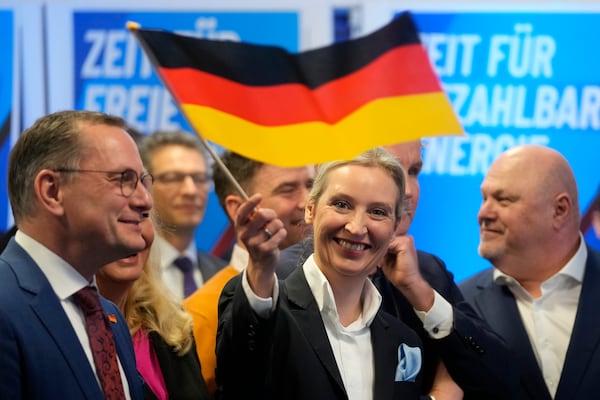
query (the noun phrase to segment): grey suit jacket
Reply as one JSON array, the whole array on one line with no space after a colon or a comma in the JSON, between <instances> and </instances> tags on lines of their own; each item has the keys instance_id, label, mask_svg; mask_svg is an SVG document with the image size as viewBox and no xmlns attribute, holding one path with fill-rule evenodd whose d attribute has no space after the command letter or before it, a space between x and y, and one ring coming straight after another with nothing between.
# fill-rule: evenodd
<instances>
[{"instance_id":1,"label":"grey suit jacket","mask_svg":"<svg viewBox=\"0 0 600 400\"><path fill-rule=\"evenodd\" d=\"M235 277L224 287L219 306L219 324L217 344L217 366L216 377L221 399L239 399L243 398L284 400L288 399L325 400L348 399L318 307L300 267L285 281L280 282L280 294L276 310L269 319L261 319L251 309L241 286L241 274ZM399 320L380 310L377 314L370 328L373 347L375 380L373 397L378 400L399 399L419 399L421 373L415 382L395 382L395 373L398 361L398 346L403 343L413 347L421 345L417 335Z\"/></svg>"},{"instance_id":2,"label":"grey suit jacket","mask_svg":"<svg viewBox=\"0 0 600 400\"><path fill-rule=\"evenodd\" d=\"M211 254L199 251L197 252L198 264L199 268L203 278L204 282L208 281L209 279L228 264L226 261Z\"/></svg>"},{"instance_id":3,"label":"grey suit jacket","mask_svg":"<svg viewBox=\"0 0 600 400\"><path fill-rule=\"evenodd\" d=\"M69 320L61 305L60 301L42 272L27 253L12 239L0 257L0 399L26 399L30 400L43 399L103 399L103 395L92 368ZM119 358L127 378L132 399L139 400L143 399L142 382L136 369L135 360L131 339L127 325L117 307L101 297L102 305L106 312L117 316L117 323L111 324Z\"/></svg>"},{"instance_id":4,"label":"grey suit jacket","mask_svg":"<svg viewBox=\"0 0 600 400\"><path fill-rule=\"evenodd\" d=\"M555 399L556 400L589 399L598 397L600 372L600 318L597 313L600 302L600 254L588 246L588 256L579 303L571 337ZM459 286L465 297L473 306L482 318L501 336L514 351L517 358L510 367L521 369L521 385L528 400L550 400L551 398L536 359L512 293L507 287L498 285L493 282L493 269L489 268L463 282Z\"/></svg>"}]
</instances>

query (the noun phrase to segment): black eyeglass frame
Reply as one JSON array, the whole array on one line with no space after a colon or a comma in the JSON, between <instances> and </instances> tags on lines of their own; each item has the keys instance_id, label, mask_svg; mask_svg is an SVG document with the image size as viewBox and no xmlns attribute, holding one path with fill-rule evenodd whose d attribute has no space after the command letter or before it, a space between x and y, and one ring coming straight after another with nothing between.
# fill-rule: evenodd
<instances>
[{"instance_id":1,"label":"black eyeglass frame","mask_svg":"<svg viewBox=\"0 0 600 400\"><path fill-rule=\"evenodd\" d=\"M124 197L131 197L137 188L138 183L141 182L144 187L149 191L151 190L154 183L154 177L152 174L145 172L140 175L134 170L128 168L123 171L94 170L88 169L81 169L59 168L57 169L52 169L57 172L66 173L93 173L116 174L120 175L119 183L121 192ZM126 178L126 174L130 174L128 180ZM149 177L151 182L146 181ZM135 181L132 179L135 175ZM125 190L126 187L128 191Z\"/></svg>"},{"instance_id":2,"label":"black eyeglass frame","mask_svg":"<svg viewBox=\"0 0 600 400\"><path fill-rule=\"evenodd\" d=\"M167 171L162 173L155 176L154 179L157 183L158 182L165 184L182 184L189 176L196 185L204 185L210 183L211 179L212 179L211 175L205 172L201 172L187 173L175 171Z\"/></svg>"}]
</instances>

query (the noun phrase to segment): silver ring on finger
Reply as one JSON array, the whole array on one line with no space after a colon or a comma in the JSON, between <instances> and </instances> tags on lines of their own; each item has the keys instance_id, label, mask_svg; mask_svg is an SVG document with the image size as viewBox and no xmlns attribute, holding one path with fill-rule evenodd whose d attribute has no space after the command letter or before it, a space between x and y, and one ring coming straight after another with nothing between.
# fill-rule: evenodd
<instances>
[{"instance_id":1,"label":"silver ring on finger","mask_svg":"<svg viewBox=\"0 0 600 400\"><path fill-rule=\"evenodd\" d=\"M273 234L269 229L265 227L264 229L263 227L263 230L266 236L267 236L267 240L270 240L268 239L272 238Z\"/></svg>"}]
</instances>

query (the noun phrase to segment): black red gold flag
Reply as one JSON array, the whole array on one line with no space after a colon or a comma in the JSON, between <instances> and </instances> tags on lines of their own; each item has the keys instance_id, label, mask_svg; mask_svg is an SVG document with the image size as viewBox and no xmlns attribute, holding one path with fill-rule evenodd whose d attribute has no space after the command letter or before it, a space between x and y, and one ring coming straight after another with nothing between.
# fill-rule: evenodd
<instances>
[{"instance_id":1,"label":"black red gold flag","mask_svg":"<svg viewBox=\"0 0 600 400\"><path fill-rule=\"evenodd\" d=\"M420 42L417 30L409 13L404 13L382 28L364 37L296 54L292 54L279 47L195 38L160 30L142 29L134 25L130 27L159 75L192 126L202 137L248 157L270 164L289 167L350 158L369 148L432 136L462 134L462 128Z\"/></svg>"}]
</instances>

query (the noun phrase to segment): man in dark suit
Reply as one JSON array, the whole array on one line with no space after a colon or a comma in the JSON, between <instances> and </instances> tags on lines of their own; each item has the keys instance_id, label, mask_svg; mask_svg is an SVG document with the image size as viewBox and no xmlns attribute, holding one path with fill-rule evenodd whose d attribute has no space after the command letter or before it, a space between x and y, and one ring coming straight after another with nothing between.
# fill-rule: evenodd
<instances>
[{"instance_id":1,"label":"man in dark suit","mask_svg":"<svg viewBox=\"0 0 600 400\"><path fill-rule=\"evenodd\" d=\"M187 297L227 264L226 261L198 250L195 240L196 229L204 219L211 179L204 150L200 141L196 136L182 131L159 131L142 139L139 144L140 152L144 165L156 177L153 193L155 210L159 220L155 242L160 250L162 277L164 282L177 298L181 300Z\"/></svg>"},{"instance_id":2,"label":"man in dark suit","mask_svg":"<svg viewBox=\"0 0 600 400\"><path fill-rule=\"evenodd\" d=\"M18 230L0 257L0 399L96 399L113 398L142 399L142 383L137 373L131 340L127 326L116 306L97 296L94 279L95 272L105 264L139 251L145 247L139 224L147 215L152 205L152 199L147 187L151 185L152 177L145 173L135 144L125 130L125 122L120 118L88 111L64 111L42 117L20 137L11 153L9 165L9 196ZM92 326L104 332L99 347L89 319L88 308L98 318ZM84 291L93 299L85 304L78 299Z\"/></svg>"},{"instance_id":3,"label":"man in dark suit","mask_svg":"<svg viewBox=\"0 0 600 400\"><path fill-rule=\"evenodd\" d=\"M500 155L490 168L481 186L483 200L478 216L480 227L479 253L494 265L460 284L465 297L497 333L501 335L518 357L510 365L519 365L522 371L521 386L530 400L563 400L596 398L598 394L598 378L600 374L600 321L597 310L600 300L600 254L586 245L579 230L580 213L575 178L567 161L560 153L547 147L526 145L513 148Z\"/></svg>"},{"instance_id":4,"label":"man in dark suit","mask_svg":"<svg viewBox=\"0 0 600 400\"><path fill-rule=\"evenodd\" d=\"M508 360L508 354L500 338L487 327L464 300L443 260L432 254L415 250L413 239L406 234L415 215L420 194L418 177L422 167L421 141L414 141L385 147L400 163L404 169L406 185L406 209L396 233L403 244L402 252L409 256L406 272L400 279L412 274L415 291L400 282L396 286L387 278L382 269L378 269L372 279L383 298L382 309L399 318L419 334L425 347L422 395L440 399L498 399L515 398L517 376L514 370L505 371L504 365ZM310 238L281 252L281 259L277 270L279 278L284 278L304 262L314 249ZM445 333L440 336L440 326L416 311L432 310L434 290L440 295L436 300L437 306L445 303Z\"/></svg>"}]
</instances>

